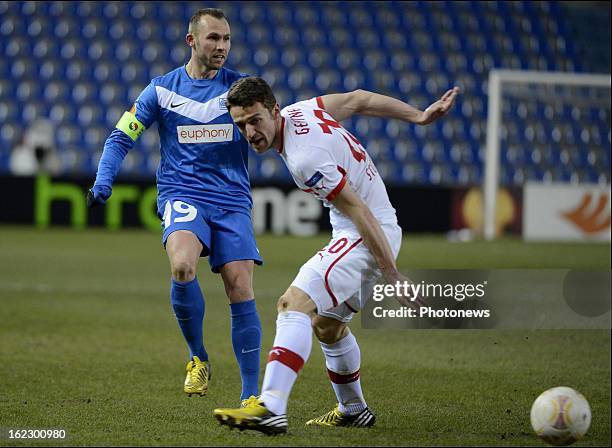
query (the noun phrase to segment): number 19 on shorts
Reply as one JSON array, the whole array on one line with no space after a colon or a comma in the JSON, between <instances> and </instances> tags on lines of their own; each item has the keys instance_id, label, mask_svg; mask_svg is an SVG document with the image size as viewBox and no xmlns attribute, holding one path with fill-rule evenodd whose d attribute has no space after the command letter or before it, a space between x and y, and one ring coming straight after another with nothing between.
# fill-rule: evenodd
<instances>
[{"instance_id":1,"label":"number 19 on shorts","mask_svg":"<svg viewBox=\"0 0 612 448\"><path fill-rule=\"evenodd\" d=\"M166 201L163 218L163 224L165 229L173 223L186 222L193 221L197 216L197 209L193 206L182 201L172 201L172 205L170 200Z\"/></svg>"}]
</instances>

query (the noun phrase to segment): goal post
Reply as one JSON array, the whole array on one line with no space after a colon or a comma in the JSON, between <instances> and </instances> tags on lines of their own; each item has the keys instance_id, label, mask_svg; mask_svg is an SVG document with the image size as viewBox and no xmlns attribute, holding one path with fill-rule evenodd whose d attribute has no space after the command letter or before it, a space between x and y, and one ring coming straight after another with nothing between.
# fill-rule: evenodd
<instances>
[{"instance_id":1,"label":"goal post","mask_svg":"<svg viewBox=\"0 0 612 448\"><path fill-rule=\"evenodd\" d=\"M610 74L591 74L556 72L527 71L517 70L494 69L489 72L488 89L488 107L487 118L484 185L484 236L486 240L490 241L496 238L496 203L500 174L500 151L502 108L502 97L504 85L511 84L519 84L554 85L582 87L595 87L610 88L611 84Z\"/></svg>"}]
</instances>

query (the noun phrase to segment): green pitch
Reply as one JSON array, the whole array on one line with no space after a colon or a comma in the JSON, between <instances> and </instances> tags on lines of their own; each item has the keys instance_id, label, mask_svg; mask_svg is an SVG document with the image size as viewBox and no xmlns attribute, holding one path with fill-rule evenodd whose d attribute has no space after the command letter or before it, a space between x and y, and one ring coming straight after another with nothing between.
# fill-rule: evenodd
<instances>
[{"instance_id":1,"label":"green pitch","mask_svg":"<svg viewBox=\"0 0 612 448\"><path fill-rule=\"evenodd\" d=\"M211 274L205 261L198 270L206 298L205 339L214 368L209 396L188 398L181 392L187 353L169 303L168 263L156 233L17 229L0 227L0 428L64 428L69 434L66 445L298 445L307 446L448 445L544 445L533 435L529 421L530 405L537 395L551 386L566 385L580 390L589 400L593 413L591 429L578 446L610 445L610 331L416 331L361 330L358 318L352 325L362 351L362 382L366 398L379 419L371 430L305 428L305 421L332 408L335 398L325 372L323 357L317 344L293 391L289 407L289 435L271 438L248 432L241 433L219 426L211 415L214 407L238 405L240 383L229 337L229 309L220 278ZM610 244L526 244L516 240L493 243L450 244L441 238L406 238L400 258L400 268L610 268ZM258 241L267 265L256 269L255 288L263 326L262 368L274 335L275 303L303 262L326 242L326 236L305 239L265 236ZM52 445L49 441L3 441L0 446Z\"/></svg>"}]
</instances>

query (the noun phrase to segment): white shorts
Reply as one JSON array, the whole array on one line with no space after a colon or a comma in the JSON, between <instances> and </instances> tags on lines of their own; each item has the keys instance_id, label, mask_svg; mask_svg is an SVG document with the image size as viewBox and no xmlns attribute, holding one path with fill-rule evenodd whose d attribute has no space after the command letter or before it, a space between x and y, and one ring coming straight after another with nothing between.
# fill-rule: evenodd
<instances>
[{"instance_id":1,"label":"white shorts","mask_svg":"<svg viewBox=\"0 0 612 448\"><path fill-rule=\"evenodd\" d=\"M303 265L291 285L301 289L315 302L319 315L332 318L344 322L350 321L354 313L358 312L365 304L367 297L362 297L362 286L367 292L379 278L381 274L374 258L363 242L361 237L354 232L338 232L335 236L326 246ZM402 229L396 224L386 224L381 226L386 236L395 258L399 255L402 239Z\"/></svg>"}]
</instances>

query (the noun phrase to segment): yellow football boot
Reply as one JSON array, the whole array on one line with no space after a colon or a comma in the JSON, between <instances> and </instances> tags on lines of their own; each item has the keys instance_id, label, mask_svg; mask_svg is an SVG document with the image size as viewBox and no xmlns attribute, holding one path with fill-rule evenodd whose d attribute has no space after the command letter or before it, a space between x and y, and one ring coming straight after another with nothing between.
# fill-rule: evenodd
<instances>
[{"instance_id":1,"label":"yellow football boot","mask_svg":"<svg viewBox=\"0 0 612 448\"><path fill-rule=\"evenodd\" d=\"M258 400L257 397L253 396L250 396L250 397L241 401L241 408L245 408L251 406L255 406L258 404Z\"/></svg>"},{"instance_id":2,"label":"yellow football boot","mask_svg":"<svg viewBox=\"0 0 612 448\"><path fill-rule=\"evenodd\" d=\"M355 415L348 415L339 411L339 407L337 404L334 409L323 415L314 419L309 420L306 424L308 426L323 426L330 427L334 426L349 427L369 427L374 425L376 418L374 414L367 408Z\"/></svg>"},{"instance_id":3,"label":"yellow football boot","mask_svg":"<svg viewBox=\"0 0 612 448\"><path fill-rule=\"evenodd\" d=\"M209 381L211 376L209 363L200 361L198 357L194 355L193 360L189 361L186 367L187 372L184 387L184 391L189 397L193 394L204 396L208 390Z\"/></svg>"},{"instance_id":4,"label":"yellow football boot","mask_svg":"<svg viewBox=\"0 0 612 448\"><path fill-rule=\"evenodd\" d=\"M260 399L251 396L248 400L243 400L244 407L233 409L226 408L216 409L213 412L214 417L218 420L221 425L226 425L232 428L237 428L241 430L248 429L259 431L267 435L273 435L287 433L287 419L286 414L276 415L267 409L264 404Z\"/></svg>"}]
</instances>

